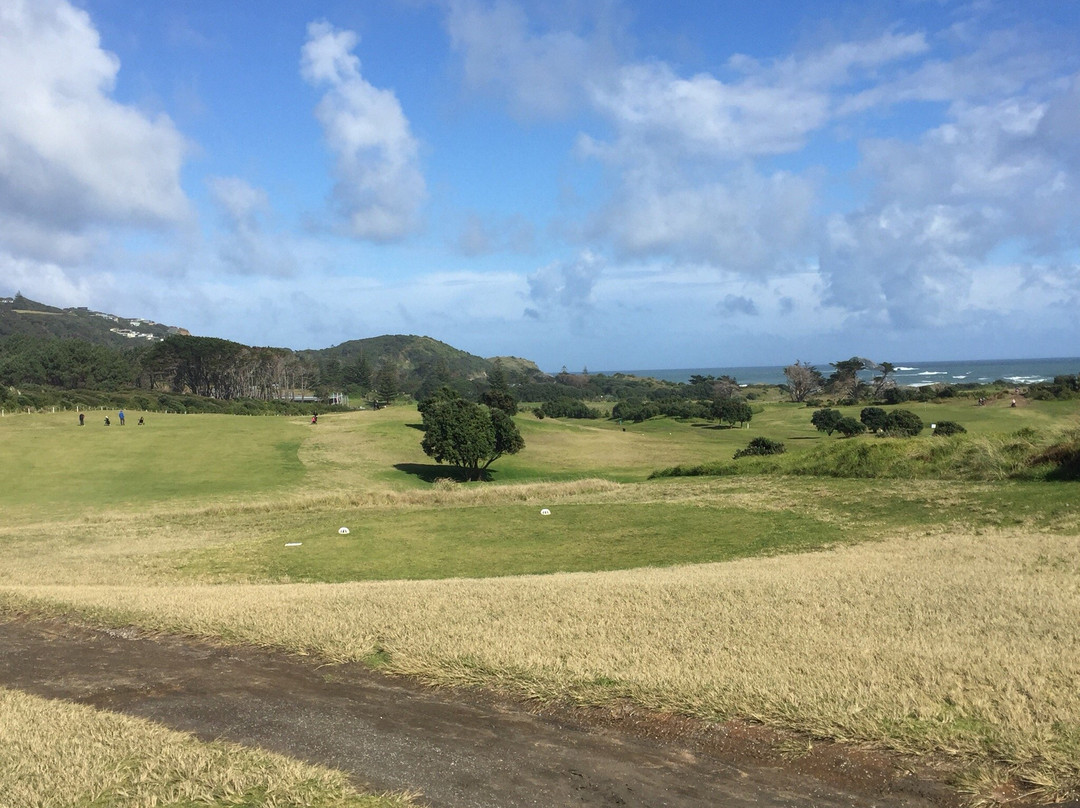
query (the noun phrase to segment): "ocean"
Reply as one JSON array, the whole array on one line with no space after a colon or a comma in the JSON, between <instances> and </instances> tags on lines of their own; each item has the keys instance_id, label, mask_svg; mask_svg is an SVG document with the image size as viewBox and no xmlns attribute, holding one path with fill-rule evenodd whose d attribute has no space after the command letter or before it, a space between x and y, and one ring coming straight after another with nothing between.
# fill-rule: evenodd
<instances>
[{"instance_id":1,"label":"ocean","mask_svg":"<svg viewBox=\"0 0 1080 808\"><path fill-rule=\"evenodd\" d=\"M1058 375L1080 375L1080 358L1066 358L1011 359L1003 360L969 360L913 362L897 362L894 377L899 385L916 386L940 383L959 384L992 382L1001 379L1017 386L1051 380ZM732 376L741 384L784 384L783 366L758 366L754 367L729 367L603 371L609 375L618 372L676 382L687 382L691 375ZM831 372L830 364L814 365L827 377Z\"/></svg>"}]
</instances>

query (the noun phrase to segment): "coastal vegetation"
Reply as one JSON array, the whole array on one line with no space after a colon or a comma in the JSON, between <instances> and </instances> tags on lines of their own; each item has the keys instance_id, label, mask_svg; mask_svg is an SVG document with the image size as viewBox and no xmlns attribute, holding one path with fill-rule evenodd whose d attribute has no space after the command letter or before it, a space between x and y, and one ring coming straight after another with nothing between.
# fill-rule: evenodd
<instances>
[{"instance_id":1,"label":"coastal vegetation","mask_svg":"<svg viewBox=\"0 0 1080 808\"><path fill-rule=\"evenodd\" d=\"M943 756L959 785L983 797L1005 780L1049 798L1075 794L1080 786L1080 704L1070 683L1080 675L1080 523L1073 482L1055 482L1080 447L1076 411L1069 401L1030 402L1021 408L954 399L906 405L925 422L964 421L968 432L950 437L830 439L811 424L812 408L778 401L760 403L749 428L719 428L710 420L659 417L621 426L609 419L513 418L528 448L500 459L489 484L460 483L422 452L415 409L399 406L306 419L159 414L141 428L79 428L69 412L0 418L2 439L23 462L1 470L0 608L253 643L338 660L358 660L436 683L497 687L534 698L605 704L623 701L716 721L742 717L824 738L859 741L909 753ZM727 460L757 438L785 444L786 452ZM719 476L648 479L665 468L712 468Z\"/></svg>"},{"instance_id":2,"label":"coastal vegetation","mask_svg":"<svg viewBox=\"0 0 1080 808\"><path fill-rule=\"evenodd\" d=\"M53 615L108 626L129 625L366 664L439 684L490 687L525 697L590 705L626 704L713 721L749 720L818 738L931 756L959 789L984 802L1014 790L1045 800L1080 797L1080 574L1080 424L1074 376L1018 391L1011 385L896 387L893 365L844 359L829 378L800 361L787 369L790 385L743 387L732 377L697 375L680 384L617 374L542 374L512 357L456 367L426 338L386 338L396 353L380 355L357 344L328 357L293 356L315 370L301 385L310 392L331 378L362 380L359 396L380 406L363 410L239 395L211 360L261 355L220 341L178 335L133 353L142 371L113 390L4 382L0 439L12 461L0 467L0 614ZM145 805L174 798L153 767L207 756L203 795L228 778L250 804L368 805L332 773L295 770L300 783L317 783L311 803L261 790L282 763L170 735L146 724L115 724L111 715L1 691L0 740L29 725L11 759L34 758L37 774L18 780L0 760L0 791L31 795L62 787L74 746L88 755L72 793L100 794L136 786L99 779L111 765L90 739L121 733L135 746L116 752L146 768ZM0 373L12 374L42 341L0 338ZM131 429L76 420L75 408L125 406ZM55 357L113 359L66 345ZM147 387L149 357L170 357ZM283 415L275 418L230 418L225 413Z\"/></svg>"}]
</instances>

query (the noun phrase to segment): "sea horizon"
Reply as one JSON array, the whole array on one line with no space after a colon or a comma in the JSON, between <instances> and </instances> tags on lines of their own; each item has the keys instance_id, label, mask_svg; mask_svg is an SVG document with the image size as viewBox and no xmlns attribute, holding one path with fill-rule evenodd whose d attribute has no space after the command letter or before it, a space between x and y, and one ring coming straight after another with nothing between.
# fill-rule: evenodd
<instances>
[{"instance_id":1,"label":"sea horizon","mask_svg":"<svg viewBox=\"0 0 1080 808\"><path fill-rule=\"evenodd\" d=\"M894 363L896 370L893 377L900 386L922 386L941 383L956 384L981 384L1002 380L1014 385L1025 385L1051 380L1057 375L1080 375L1080 357L1060 357L1054 358L907 361ZM713 376L732 375L741 385L768 384L777 385L786 383L782 366L723 366L713 367L598 371L608 375L619 373L674 382L687 382L692 375ZM813 365L826 376L832 371L828 362Z\"/></svg>"}]
</instances>

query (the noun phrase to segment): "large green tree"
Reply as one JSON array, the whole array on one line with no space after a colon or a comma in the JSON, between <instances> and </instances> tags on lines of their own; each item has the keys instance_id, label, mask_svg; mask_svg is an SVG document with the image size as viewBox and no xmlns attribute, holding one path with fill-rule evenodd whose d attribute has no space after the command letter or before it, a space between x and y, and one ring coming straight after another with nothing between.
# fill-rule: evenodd
<instances>
[{"instance_id":1,"label":"large green tree","mask_svg":"<svg viewBox=\"0 0 1080 808\"><path fill-rule=\"evenodd\" d=\"M446 462L465 469L467 479L480 480L490 465L504 454L514 454L524 448L524 441L511 417L502 410L472 403L458 397L436 397L425 402L422 407L424 436L421 442L423 451L440 463Z\"/></svg>"},{"instance_id":2,"label":"large green tree","mask_svg":"<svg viewBox=\"0 0 1080 808\"><path fill-rule=\"evenodd\" d=\"M500 358L496 358L493 362L488 374L489 389L480 395L480 402L494 409L499 409L512 416L518 412L517 402L510 391Z\"/></svg>"},{"instance_id":3,"label":"large green tree","mask_svg":"<svg viewBox=\"0 0 1080 808\"><path fill-rule=\"evenodd\" d=\"M733 425L747 423L753 418L753 410L746 401L729 398L722 398L711 403L710 414L713 419L728 423Z\"/></svg>"},{"instance_id":4,"label":"large green tree","mask_svg":"<svg viewBox=\"0 0 1080 808\"><path fill-rule=\"evenodd\" d=\"M817 430L825 432L830 436L836 430L839 423L844 417L839 411L829 408L815 410L811 418L811 422Z\"/></svg>"},{"instance_id":5,"label":"large green tree","mask_svg":"<svg viewBox=\"0 0 1080 808\"><path fill-rule=\"evenodd\" d=\"M376 375L375 384L376 404L388 405L400 393L400 386L397 368L391 360L384 360Z\"/></svg>"}]
</instances>

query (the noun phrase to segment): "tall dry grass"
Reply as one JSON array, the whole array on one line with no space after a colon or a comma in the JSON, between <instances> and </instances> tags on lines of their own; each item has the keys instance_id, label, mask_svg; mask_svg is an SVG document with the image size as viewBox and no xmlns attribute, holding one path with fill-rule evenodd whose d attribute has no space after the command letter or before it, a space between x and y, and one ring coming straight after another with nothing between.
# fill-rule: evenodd
<instances>
[{"instance_id":1,"label":"tall dry grass","mask_svg":"<svg viewBox=\"0 0 1080 808\"><path fill-rule=\"evenodd\" d=\"M276 806L323 808L404 808L411 803L404 797L361 795L353 789L342 773L296 761L284 756L222 742L204 743L187 734L168 730L151 722L61 701L50 700L0 688L0 808L74 808L78 806L123 806L127 808L150 808L163 805Z\"/></svg>"},{"instance_id":2,"label":"tall dry grass","mask_svg":"<svg viewBox=\"0 0 1080 808\"><path fill-rule=\"evenodd\" d=\"M325 585L120 586L4 587L0 599L4 607L78 611L95 619L239 640L340 659L380 658L393 670L442 683L495 685L543 698L564 697L592 703L627 697L649 707L713 718L746 716L827 737L877 742L900 750L946 752L971 765L992 764L1056 795L1080 794L1080 539L1029 532L993 532L980 536L948 534L913 536L816 553L678 568L496 579Z\"/></svg>"}]
</instances>

